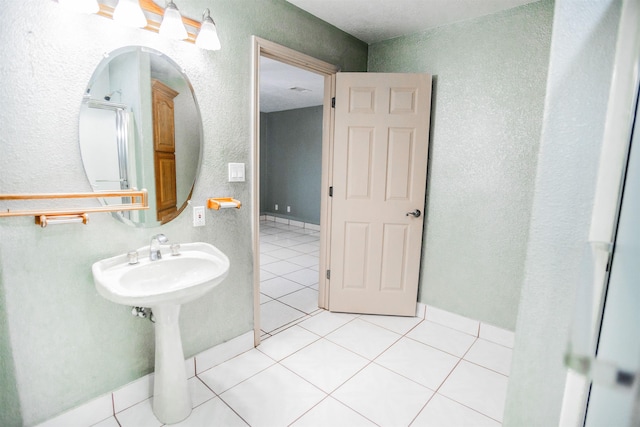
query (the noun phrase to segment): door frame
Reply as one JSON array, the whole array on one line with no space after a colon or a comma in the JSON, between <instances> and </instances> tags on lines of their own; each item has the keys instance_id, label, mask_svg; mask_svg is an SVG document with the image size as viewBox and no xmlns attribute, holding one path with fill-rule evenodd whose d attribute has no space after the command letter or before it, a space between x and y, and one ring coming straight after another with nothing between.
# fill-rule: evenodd
<instances>
[{"instance_id":1,"label":"door frame","mask_svg":"<svg viewBox=\"0 0 640 427\"><path fill-rule=\"evenodd\" d=\"M259 345L261 340L260 325L260 254L259 237L260 215L260 57L263 56L324 76L324 99L323 103L321 189L320 238L319 286L318 306L322 308L327 308L328 296L328 288L325 276L320 273L326 270L326 264L329 257L329 241L331 218L331 201L328 196L331 179L333 143L334 111L331 105L331 100L335 95L335 75L340 70L338 66L322 61L289 48L252 35L252 94L251 98L252 110L252 150L251 154L252 170L252 245L254 257L253 261L254 325L254 346Z\"/></svg>"}]
</instances>

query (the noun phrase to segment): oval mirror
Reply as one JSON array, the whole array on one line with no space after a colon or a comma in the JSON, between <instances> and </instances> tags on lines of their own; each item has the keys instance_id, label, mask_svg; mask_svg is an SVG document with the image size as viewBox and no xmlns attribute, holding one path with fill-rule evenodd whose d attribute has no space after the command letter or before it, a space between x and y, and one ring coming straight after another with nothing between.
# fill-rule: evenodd
<instances>
[{"instance_id":1,"label":"oval mirror","mask_svg":"<svg viewBox=\"0 0 640 427\"><path fill-rule=\"evenodd\" d=\"M147 190L149 194L149 210L115 212L116 218L128 224L139 227L159 226L177 217L186 206L191 195L199 167L202 147L202 125L200 113L192 87L187 77L176 63L160 52L146 47L130 46L118 49L107 55L94 71L82 101L80 114L79 139L82 158L86 174L94 191L108 191L134 188ZM102 199L103 204L127 202Z\"/></svg>"}]
</instances>

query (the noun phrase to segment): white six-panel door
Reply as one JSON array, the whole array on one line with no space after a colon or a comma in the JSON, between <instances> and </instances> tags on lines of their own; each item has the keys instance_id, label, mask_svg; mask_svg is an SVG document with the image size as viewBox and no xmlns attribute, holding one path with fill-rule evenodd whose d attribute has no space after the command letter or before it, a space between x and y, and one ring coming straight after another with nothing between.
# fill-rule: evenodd
<instances>
[{"instance_id":1,"label":"white six-panel door","mask_svg":"<svg viewBox=\"0 0 640 427\"><path fill-rule=\"evenodd\" d=\"M334 311L398 315L414 315L416 306L424 219L431 95L431 76L423 74L353 73L338 73L336 77L336 102L332 184L333 188L330 242L329 310Z\"/></svg>"}]
</instances>

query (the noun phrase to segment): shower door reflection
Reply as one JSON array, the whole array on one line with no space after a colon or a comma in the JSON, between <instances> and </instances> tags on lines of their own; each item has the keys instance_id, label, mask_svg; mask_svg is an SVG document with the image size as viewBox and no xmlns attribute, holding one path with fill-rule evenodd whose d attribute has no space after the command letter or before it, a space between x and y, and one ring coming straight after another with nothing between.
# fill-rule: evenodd
<instances>
[{"instance_id":1,"label":"shower door reflection","mask_svg":"<svg viewBox=\"0 0 640 427\"><path fill-rule=\"evenodd\" d=\"M132 118L126 105L94 100L87 100L81 107L80 134L81 138L86 134L90 135L92 141L93 149L82 157L92 188L96 191L109 191L136 188L130 181L130 176L135 177L135 171L130 170L130 165L135 167L135 144L131 144L135 139L130 133L131 126L129 122ZM105 204L129 203L131 198L123 197L121 201L113 200L105 200ZM128 219L132 219L138 212L125 211L121 214ZM134 161L130 162L131 157Z\"/></svg>"}]
</instances>

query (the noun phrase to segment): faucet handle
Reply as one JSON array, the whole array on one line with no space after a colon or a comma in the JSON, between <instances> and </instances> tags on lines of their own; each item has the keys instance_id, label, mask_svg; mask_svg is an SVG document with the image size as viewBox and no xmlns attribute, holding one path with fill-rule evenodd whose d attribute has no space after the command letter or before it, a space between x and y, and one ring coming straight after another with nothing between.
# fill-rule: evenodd
<instances>
[{"instance_id":1,"label":"faucet handle","mask_svg":"<svg viewBox=\"0 0 640 427\"><path fill-rule=\"evenodd\" d=\"M132 265L138 264L138 252L136 251L129 251L127 255L129 264Z\"/></svg>"},{"instance_id":2,"label":"faucet handle","mask_svg":"<svg viewBox=\"0 0 640 427\"><path fill-rule=\"evenodd\" d=\"M180 244L172 244L170 247L172 254L172 256L176 256L180 255L180 251L179 253L180 248Z\"/></svg>"}]
</instances>

